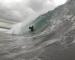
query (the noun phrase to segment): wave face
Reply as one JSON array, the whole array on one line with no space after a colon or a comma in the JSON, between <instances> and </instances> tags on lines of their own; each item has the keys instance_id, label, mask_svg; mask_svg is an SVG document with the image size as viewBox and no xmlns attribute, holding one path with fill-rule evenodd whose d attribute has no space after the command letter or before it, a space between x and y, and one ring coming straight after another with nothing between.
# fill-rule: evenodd
<instances>
[{"instance_id":1,"label":"wave face","mask_svg":"<svg viewBox=\"0 0 75 60\"><path fill-rule=\"evenodd\" d=\"M21 35L9 34L1 32L0 33L0 59L3 60L70 60L68 59L73 60L75 60L75 34L75 11L74 13L75 7L75 0L69 0L67 3L58 7L54 10L48 12L43 15L39 16L34 22L36 23L36 20L41 21L45 20L49 22L48 26L45 28L44 29L44 30L41 29L43 26L45 26L43 23L42 27L40 25L39 27L37 22L36 28L37 27L38 29L34 32L36 33L27 32L27 34L26 32L27 36L23 35L25 34ZM31 24L26 25L28 26L28 27L32 25L32 24L35 25L32 21ZM39 28L40 26L41 27L40 29L40 30L39 32Z\"/></svg>"}]
</instances>

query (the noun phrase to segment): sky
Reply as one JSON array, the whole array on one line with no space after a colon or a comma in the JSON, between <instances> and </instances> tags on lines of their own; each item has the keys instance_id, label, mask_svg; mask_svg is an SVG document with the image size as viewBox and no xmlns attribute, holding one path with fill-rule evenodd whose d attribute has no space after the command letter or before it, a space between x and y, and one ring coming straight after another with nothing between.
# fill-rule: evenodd
<instances>
[{"instance_id":1,"label":"sky","mask_svg":"<svg viewBox=\"0 0 75 60\"><path fill-rule=\"evenodd\" d=\"M48 11L52 10L58 6L63 4L68 0L0 0L0 18L8 20L17 21L22 21L27 20L34 19L38 16L47 12Z\"/></svg>"}]
</instances>

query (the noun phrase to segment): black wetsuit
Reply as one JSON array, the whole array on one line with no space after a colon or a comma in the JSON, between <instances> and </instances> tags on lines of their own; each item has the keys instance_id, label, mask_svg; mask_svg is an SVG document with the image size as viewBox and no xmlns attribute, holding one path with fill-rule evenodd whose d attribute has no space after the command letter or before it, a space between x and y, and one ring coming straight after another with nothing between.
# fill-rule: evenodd
<instances>
[{"instance_id":1,"label":"black wetsuit","mask_svg":"<svg viewBox=\"0 0 75 60\"><path fill-rule=\"evenodd\" d=\"M34 31L34 27L32 26L28 28L31 30L29 31L33 32Z\"/></svg>"}]
</instances>

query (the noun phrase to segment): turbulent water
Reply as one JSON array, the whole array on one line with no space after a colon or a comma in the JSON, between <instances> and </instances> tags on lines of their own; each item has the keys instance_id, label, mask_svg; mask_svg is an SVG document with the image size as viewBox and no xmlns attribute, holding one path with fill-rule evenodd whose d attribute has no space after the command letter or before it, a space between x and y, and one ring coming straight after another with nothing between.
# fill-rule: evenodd
<instances>
[{"instance_id":1,"label":"turbulent water","mask_svg":"<svg viewBox=\"0 0 75 60\"><path fill-rule=\"evenodd\" d=\"M31 36L27 36L29 37L25 36L18 35L3 33L4 32L0 32L0 60L75 60L75 56L74 58L75 54L75 15L74 11L75 5L75 1L73 0L70 1L65 4L61 6L60 6L54 10L52 11L50 11L47 13L37 18L37 19L40 18L42 17L42 20L43 19L50 20L50 22L54 22L52 24L48 25L49 26L45 29L44 30L44 31L38 34ZM43 16L46 18L43 18L42 16Z\"/></svg>"}]
</instances>

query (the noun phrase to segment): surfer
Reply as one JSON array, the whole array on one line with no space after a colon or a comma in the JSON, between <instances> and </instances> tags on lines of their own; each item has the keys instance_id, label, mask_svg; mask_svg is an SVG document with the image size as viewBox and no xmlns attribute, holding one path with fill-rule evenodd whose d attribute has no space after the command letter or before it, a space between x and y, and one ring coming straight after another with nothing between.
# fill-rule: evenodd
<instances>
[{"instance_id":1,"label":"surfer","mask_svg":"<svg viewBox=\"0 0 75 60\"><path fill-rule=\"evenodd\" d=\"M28 28L31 30L29 31L33 32L34 31L34 27L32 26Z\"/></svg>"}]
</instances>

